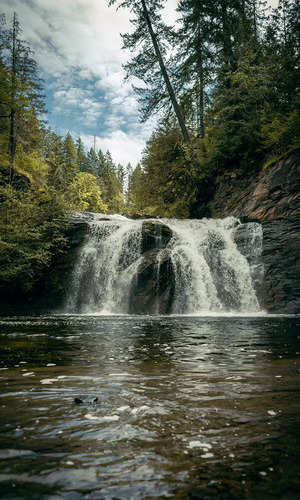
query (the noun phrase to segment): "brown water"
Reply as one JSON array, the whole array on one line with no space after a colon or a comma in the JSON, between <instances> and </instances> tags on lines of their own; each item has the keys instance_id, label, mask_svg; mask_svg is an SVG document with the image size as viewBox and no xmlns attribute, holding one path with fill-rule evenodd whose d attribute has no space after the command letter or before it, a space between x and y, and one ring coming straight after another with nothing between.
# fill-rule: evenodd
<instances>
[{"instance_id":1,"label":"brown water","mask_svg":"<svg viewBox=\"0 0 300 500\"><path fill-rule=\"evenodd\" d=\"M148 317L52 316L1 318L0 323L1 354L0 359L0 499L90 499L218 498L239 499L267 498L300 499L300 317L222 317L216 318L176 317ZM83 404L75 404L74 397L82 398Z\"/></svg>"}]
</instances>

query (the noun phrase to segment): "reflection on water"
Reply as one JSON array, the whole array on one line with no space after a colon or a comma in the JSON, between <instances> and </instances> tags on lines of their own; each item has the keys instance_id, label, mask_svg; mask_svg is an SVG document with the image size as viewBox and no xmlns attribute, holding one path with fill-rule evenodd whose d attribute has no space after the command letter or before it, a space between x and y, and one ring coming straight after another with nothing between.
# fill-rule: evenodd
<instances>
[{"instance_id":1,"label":"reflection on water","mask_svg":"<svg viewBox=\"0 0 300 500\"><path fill-rule=\"evenodd\" d=\"M1 498L56 499L223 498L298 498L300 489L299 467L300 451L299 427L300 413L298 398L300 375L300 318L274 317L242 318L52 316L29 318L9 318L0 320L1 353L0 358L0 484ZM83 401L80 405L74 402L75 397Z\"/></svg>"}]
</instances>

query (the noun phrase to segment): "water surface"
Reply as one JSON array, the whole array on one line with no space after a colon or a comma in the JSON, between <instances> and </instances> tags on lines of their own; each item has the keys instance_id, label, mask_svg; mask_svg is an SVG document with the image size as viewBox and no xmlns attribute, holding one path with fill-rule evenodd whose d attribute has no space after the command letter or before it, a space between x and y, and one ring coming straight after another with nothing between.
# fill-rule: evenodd
<instances>
[{"instance_id":1,"label":"water surface","mask_svg":"<svg viewBox=\"0 0 300 500\"><path fill-rule=\"evenodd\" d=\"M4 499L140 499L163 498L281 498L292 499L300 497L299 465L300 461L300 408L299 404L300 372L300 317L211 317L49 316L45 317L13 317L0 319L1 352L0 357L0 496ZM76 404L73 398L80 398L84 403Z\"/></svg>"}]
</instances>

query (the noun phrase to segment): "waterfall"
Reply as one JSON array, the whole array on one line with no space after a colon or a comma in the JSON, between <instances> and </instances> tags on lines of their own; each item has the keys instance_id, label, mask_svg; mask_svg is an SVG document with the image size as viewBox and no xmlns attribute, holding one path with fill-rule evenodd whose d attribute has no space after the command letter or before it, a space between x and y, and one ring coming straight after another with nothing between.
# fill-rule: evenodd
<instances>
[{"instance_id":1,"label":"waterfall","mask_svg":"<svg viewBox=\"0 0 300 500\"><path fill-rule=\"evenodd\" d=\"M262 249L262 230L260 224L254 223L241 224L237 218L189 220L163 219L132 220L122 216L105 216L94 213L88 223L89 229L85 242L80 250L70 285L70 289L65 308L67 312L76 313L125 314L130 312L188 314L234 312L238 313L258 312L260 308L256 296L255 289L262 280L263 270L259 259Z\"/></svg>"}]
</instances>

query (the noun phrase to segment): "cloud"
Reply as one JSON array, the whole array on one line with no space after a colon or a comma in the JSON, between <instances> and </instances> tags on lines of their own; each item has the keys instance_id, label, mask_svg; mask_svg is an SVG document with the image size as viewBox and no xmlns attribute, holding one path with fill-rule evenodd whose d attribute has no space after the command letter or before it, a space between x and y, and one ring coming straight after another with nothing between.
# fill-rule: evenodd
<instances>
[{"instance_id":1,"label":"cloud","mask_svg":"<svg viewBox=\"0 0 300 500\"><path fill-rule=\"evenodd\" d=\"M63 72L73 66L87 68L102 77L104 68L114 69L119 68L126 57L121 50L121 41L119 32L129 28L128 12L121 10L117 11L113 8L108 8L106 0L90 0L36 0L32 1L22 0L10 0L9 4L12 10L18 8L19 17L24 27L24 34L27 39L41 49L47 50L47 41L51 43L56 52L56 58L52 60L53 66L45 57L39 57L39 63L48 74L59 71Z\"/></svg>"},{"instance_id":2,"label":"cloud","mask_svg":"<svg viewBox=\"0 0 300 500\"><path fill-rule=\"evenodd\" d=\"M62 113L71 115L75 113L79 115L79 120L83 122L85 126L89 125L90 126L96 124L103 111L104 106L103 103L96 100L91 90L85 90L81 88L71 87L67 89L56 90L53 95L54 101L54 113Z\"/></svg>"},{"instance_id":3,"label":"cloud","mask_svg":"<svg viewBox=\"0 0 300 500\"><path fill-rule=\"evenodd\" d=\"M108 149L112 154L113 160L117 163L125 165L130 162L134 165L140 161L142 152L145 147L145 140L140 137L136 137L130 134L127 134L120 130L114 130L112 133L105 137L96 136L96 150L100 149L105 153ZM94 146L94 135L80 135L83 142L88 149Z\"/></svg>"}]
</instances>

